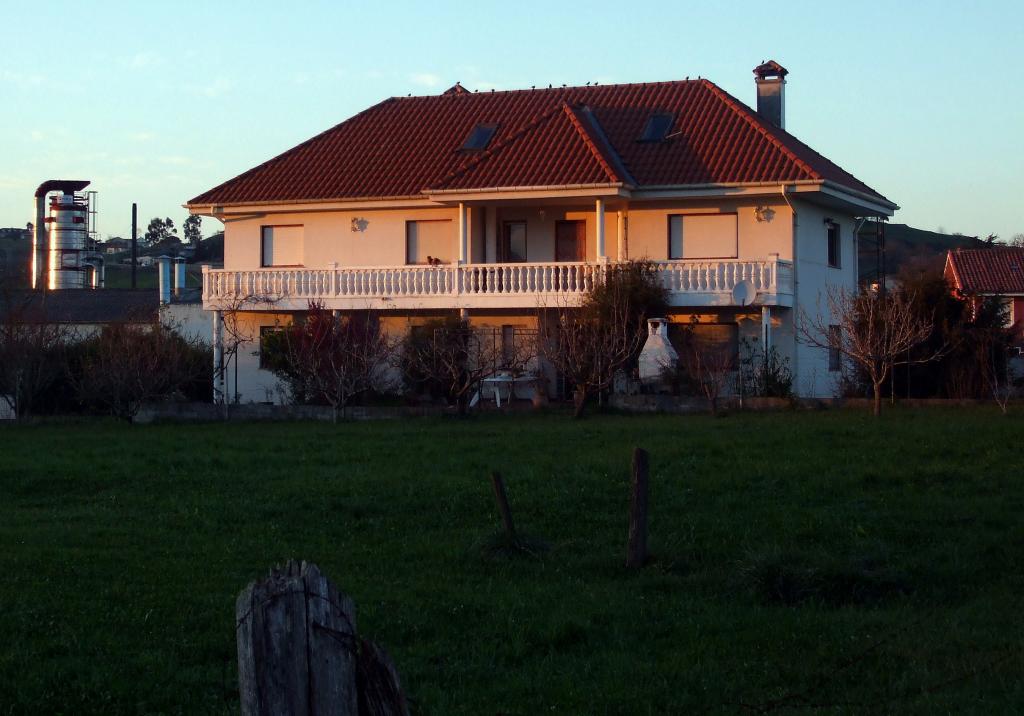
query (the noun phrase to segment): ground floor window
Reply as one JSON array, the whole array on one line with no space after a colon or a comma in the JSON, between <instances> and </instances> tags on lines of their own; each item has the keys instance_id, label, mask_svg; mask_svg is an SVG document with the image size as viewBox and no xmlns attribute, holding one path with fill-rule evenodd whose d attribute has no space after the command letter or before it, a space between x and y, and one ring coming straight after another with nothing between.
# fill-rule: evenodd
<instances>
[{"instance_id":1,"label":"ground floor window","mask_svg":"<svg viewBox=\"0 0 1024 716\"><path fill-rule=\"evenodd\" d=\"M284 329L276 325L271 326L261 326L259 330L259 368L265 370L273 370L284 357Z\"/></svg>"},{"instance_id":2,"label":"ground floor window","mask_svg":"<svg viewBox=\"0 0 1024 716\"><path fill-rule=\"evenodd\" d=\"M739 350L739 329L737 323L698 323L681 322L668 324L668 332L669 340L681 357L696 351L707 353L714 352L728 357L735 368L738 364Z\"/></svg>"}]
</instances>

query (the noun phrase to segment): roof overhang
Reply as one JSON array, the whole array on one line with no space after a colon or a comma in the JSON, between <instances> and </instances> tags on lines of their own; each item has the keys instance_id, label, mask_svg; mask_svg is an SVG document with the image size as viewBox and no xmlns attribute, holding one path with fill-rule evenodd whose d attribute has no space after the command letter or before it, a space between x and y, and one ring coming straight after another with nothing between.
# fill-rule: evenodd
<instances>
[{"instance_id":1,"label":"roof overhang","mask_svg":"<svg viewBox=\"0 0 1024 716\"><path fill-rule=\"evenodd\" d=\"M627 198L633 195L631 188L620 183L612 184L588 184L553 186L523 186L444 190L425 190L424 193L433 201L439 203L504 200L567 199L594 198Z\"/></svg>"},{"instance_id":2,"label":"roof overhang","mask_svg":"<svg viewBox=\"0 0 1024 716\"><path fill-rule=\"evenodd\" d=\"M421 195L416 196L380 198L309 200L233 203L195 204L188 203L181 205L191 214L215 218L234 217L257 214L306 212L313 211L343 211L375 209L426 208L439 206L439 204Z\"/></svg>"},{"instance_id":3,"label":"roof overhang","mask_svg":"<svg viewBox=\"0 0 1024 716\"><path fill-rule=\"evenodd\" d=\"M799 196L808 201L844 209L861 216L891 216L898 207L895 203L827 181L813 180L800 180L791 182L729 183L694 185L633 187L625 184L587 184L552 186L522 186L463 189L429 189L419 195L398 197L337 198L333 199L206 204L183 204L190 213L223 220L257 216L273 213L291 213L315 211L340 211L438 207L463 202L506 201L556 201L603 198L636 200L664 200L715 197L736 197Z\"/></svg>"},{"instance_id":4,"label":"roof overhang","mask_svg":"<svg viewBox=\"0 0 1024 716\"><path fill-rule=\"evenodd\" d=\"M804 199L829 206L844 208L857 215L890 216L900 207L892 202L827 181L819 180L799 180L790 182L725 183L698 185L666 186L648 186L633 191L632 198L636 200L662 200L713 197L752 197L800 195Z\"/></svg>"}]
</instances>

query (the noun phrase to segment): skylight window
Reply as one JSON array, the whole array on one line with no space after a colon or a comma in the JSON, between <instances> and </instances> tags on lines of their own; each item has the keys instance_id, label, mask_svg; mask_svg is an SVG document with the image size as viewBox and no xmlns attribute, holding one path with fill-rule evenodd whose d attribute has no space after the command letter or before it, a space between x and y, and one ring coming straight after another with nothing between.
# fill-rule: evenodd
<instances>
[{"instance_id":1,"label":"skylight window","mask_svg":"<svg viewBox=\"0 0 1024 716\"><path fill-rule=\"evenodd\" d=\"M665 140L669 130L671 129L674 119L673 115L666 113L655 113L649 117L639 141L644 142L660 142Z\"/></svg>"},{"instance_id":2,"label":"skylight window","mask_svg":"<svg viewBox=\"0 0 1024 716\"><path fill-rule=\"evenodd\" d=\"M462 147L463 151L479 151L485 149L490 142L498 128L496 124L478 124L473 128Z\"/></svg>"}]
</instances>

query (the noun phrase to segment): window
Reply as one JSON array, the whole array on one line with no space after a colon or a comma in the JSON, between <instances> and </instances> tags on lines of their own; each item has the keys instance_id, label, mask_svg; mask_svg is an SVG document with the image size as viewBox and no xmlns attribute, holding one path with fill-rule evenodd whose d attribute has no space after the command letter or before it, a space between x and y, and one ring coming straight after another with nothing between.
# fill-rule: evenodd
<instances>
[{"instance_id":1,"label":"window","mask_svg":"<svg viewBox=\"0 0 1024 716\"><path fill-rule=\"evenodd\" d=\"M692 355L694 349L704 353L721 353L729 358L733 371L738 365L739 349L738 325L734 323L669 323L668 328L669 339L681 357Z\"/></svg>"},{"instance_id":2,"label":"window","mask_svg":"<svg viewBox=\"0 0 1024 716\"><path fill-rule=\"evenodd\" d=\"M280 266L301 266L303 262L303 226L289 225L291 226L262 226L261 266L267 267Z\"/></svg>"},{"instance_id":3,"label":"window","mask_svg":"<svg viewBox=\"0 0 1024 716\"><path fill-rule=\"evenodd\" d=\"M828 338L829 346L829 354L828 359L830 372L839 372L842 368L842 363L841 354L839 347L841 344L841 327L837 325L830 325Z\"/></svg>"},{"instance_id":4,"label":"window","mask_svg":"<svg viewBox=\"0 0 1024 716\"><path fill-rule=\"evenodd\" d=\"M261 326L259 330L259 368L265 370L273 370L275 366L279 364L284 355L284 329L279 326Z\"/></svg>"},{"instance_id":5,"label":"window","mask_svg":"<svg viewBox=\"0 0 1024 716\"><path fill-rule=\"evenodd\" d=\"M499 126L495 124L478 124L472 130L462 146L462 151L481 151L487 147Z\"/></svg>"},{"instance_id":6,"label":"window","mask_svg":"<svg viewBox=\"0 0 1024 716\"><path fill-rule=\"evenodd\" d=\"M452 222L448 220L431 220L427 221L406 221L406 264L422 264L451 263L455 242L452 230Z\"/></svg>"},{"instance_id":7,"label":"window","mask_svg":"<svg viewBox=\"0 0 1024 716\"><path fill-rule=\"evenodd\" d=\"M737 258L738 230L736 214L696 214L694 215L669 215L668 220L668 259L727 258Z\"/></svg>"},{"instance_id":8,"label":"window","mask_svg":"<svg viewBox=\"0 0 1024 716\"><path fill-rule=\"evenodd\" d=\"M509 221L503 223L503 234L499 261L504 262L527 262L527 253L526 232L527 226L525 221Z\"/></svg>"},{"instance_id":9,"label":"window","mask_svg":"<svg viewBox=\"0 0 1024 716\"><path fill-rule=\"evenodd\" d=\"M838 224L830 220L826 221L827 241L827 261L829 266L835 268L840 268L840 228Z\"/></svg>"},{"instance_id":10,"label":"window","mask_svg":"<svg viewBox=\"0 0 1024 716\"><path fill-rule=\"evenodd\" d=\"M672 126L674 118L672 114L664 113L657 113L650 116L646 123L642 134L639 141L644 142L660 142L665 140L669 130Z\"/></svg>"}]
</instances>

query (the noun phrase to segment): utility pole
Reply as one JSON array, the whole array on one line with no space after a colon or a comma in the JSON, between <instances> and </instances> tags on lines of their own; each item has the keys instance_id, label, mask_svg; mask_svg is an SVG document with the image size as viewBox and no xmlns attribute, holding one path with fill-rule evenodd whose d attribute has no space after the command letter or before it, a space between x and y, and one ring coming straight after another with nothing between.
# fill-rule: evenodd
<instances>
[{"instance_id":1,"label":"utility pole","mask_svg":"<svg viewBox=\"0 0 1024 716\"><path fill-rule=\"evenodd\" d=\"M131 288L136 290L137 286L136 270L137 262L137 204L133 202L132 207L131 242Z\"/></svg>"}]
</instances>

